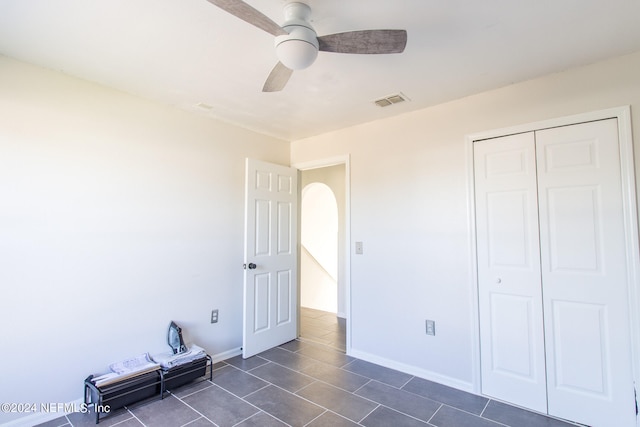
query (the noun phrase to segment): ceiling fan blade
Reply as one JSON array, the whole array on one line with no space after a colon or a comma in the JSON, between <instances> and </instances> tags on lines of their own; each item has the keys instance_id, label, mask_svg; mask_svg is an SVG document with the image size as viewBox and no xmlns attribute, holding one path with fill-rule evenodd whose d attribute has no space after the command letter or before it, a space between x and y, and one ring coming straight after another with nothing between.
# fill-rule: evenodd
<instances>
[{"instance_id":1,"label":"ceiling fan blade","mask_svg":"<svg viewBox=\"0 0 640 427\"><path fill-rule=\"evenodd\" d=\"M407 32L404 30L370 30L356 31L332 34L318 37L319 47L320 51L340 53L361 54L381 54L400 53L404 51L407 41Z\"/></svg>"},{"instance_id":2,"label":"ceiling fan blade","mask_svg":"<svg viewBox=\"0 0 640 427\"><path fill-rule=\"evenodd\" d=\"M244 21L257 27L275 36L289 34L284 30L276 23L268 17L248 4L240 0L206 0L209 2Z\"/></svg>"},{"instance_id":3,"label":"ceiling fan blade","mask_svg":"<svg viewBox=\"0 0 640 427\"><path fill-rule=\"evenodd\" d=\"M263 92L275 92L280 91L284 88L292 74L293 70L289 69L280 62L278 62L269 75L263 87Z\"/></svg>"}]
</instances>

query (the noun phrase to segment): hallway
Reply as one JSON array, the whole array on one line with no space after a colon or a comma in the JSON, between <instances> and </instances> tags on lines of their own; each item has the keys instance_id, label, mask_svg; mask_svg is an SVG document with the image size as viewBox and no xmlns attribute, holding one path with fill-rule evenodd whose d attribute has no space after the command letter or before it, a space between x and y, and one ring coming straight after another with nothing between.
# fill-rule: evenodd
<instances>
[{"instance_id":1,"label":"hallway","mask_svg":"<svg viewBox=\"0 0 640 427\"><path fill-rule=\"evenodd\" d=\"M335 316L337 314L304 307L300 307L300 335L299 339L302 341L310 341L332 347L342 352L346 352L346 319Z\"/></svg>"}]
</instances>

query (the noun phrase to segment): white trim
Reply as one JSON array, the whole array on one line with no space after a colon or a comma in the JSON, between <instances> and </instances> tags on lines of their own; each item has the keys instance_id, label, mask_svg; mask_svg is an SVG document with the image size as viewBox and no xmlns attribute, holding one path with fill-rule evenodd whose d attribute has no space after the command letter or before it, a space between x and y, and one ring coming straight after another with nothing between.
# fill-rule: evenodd
<instances>
[{"instance_id":1,"label":"white trim","mask_svg":"<svg viewBox=\"0 0 640 427\"><path fill-rule=\"evenodd\" d=\"M370 353L357 350L353 350L351 356L359 359L365 361L417 377L431 381L463 391L476 394L472 383L467 382L427 370L418 368L414 366L401 363L394 360L384 358Z\"/></svg>"},{"instance_id":2,"label":"white trim","mask_svg":"<svg viewBox=\"0 0 640 427\"><path fill-rule=\"evenodd\" d=\"M471 355L472 355L472 376L473 393L481 394L480 346L479 300L477 281L477 264L475 206L475 194L474 171L473 142L479 138L466 135L466 156L467 182L468 240L469 238L469 278L471 301L471 321L472 341Z\"/></svg>"},{"instance_id":3,"label":"white trim","mask_svg":"<svg viewBox=\"0 0 640 427\"><path fill-rule=\"evenodd\" d=\"M467 135L466 142L500 137L509 135L546 129L611 118L616 118L623 122L627 121L629 128L631 127L630 114L630 106L618 107L556 118L524 124L503 128L480 132Z\"/></svg>"},{"instance_id":4,"label":"white trim","mask_svg":"<svg viewBox=\"0 0 640 427\"><path fill-rule=\"evenodd\" d=\"M322 159L303 162L292 164L292 168L293 167L300 170L309 170L313 169L333 166L343 164L348 165L350 158L348 154L346 155L338 156Z\"/></svg>"},{"instance_id":5,"label":"white trim","mask_svg":"<svg viewBox=\"0 0 640 427\"><path fill-rule=\"evenodd\" d=\"M212 362L215 363L221 362L236 356L238 356L242 354L242 349L243 348L239 347L220 353L216 354L212 356Z\"/></svg>"},{"instance_id":6,"label":"white trim","mask_svg":"<svg viewBox=\"0 0 640 427\"><path fill-rule=\"evenodd\" d=\"M468 202L467 200L470 254L470 288L472 312L472 328L474 332L472 346L472 388L475 393L481 394L479 321L478 312L476 235L475 222L475 205L473 159L473 142L479 140L587 122L614 118L618 119L618 133L620 156L624 222L628 271L627 278L629 298L631 346L634 382L640 385L640 257L634 164L630 105L607 109L510 127L466 135L467 177ZM640 426L640 420L636 424Z\"/></svg>"},{"instance_id":7,"label":"white trim","mask_svg":"<svg viewBox=\"0 0 640 427\"><path fill-rule=\"evenodd\" d=\"M636 192L632 135L630 106L621 111L618 117L618 129L620 145L621 180L623 201L623 218L625 231L626 247L629 301L631 354L634 380L637 389L640 382L640 286L639 280L640 268L640 256ZM640 419L636 416L636 425L640 427Z\"/></svg>"},{"instance_id":8,"label":"white trim","mask_svg":"<svg viewBox=\"0 0 640 427\"><path fill-rule=\"evenodd\" d=\"M345 168L345 247L344 253L345 255L344 266L345 270L344 274L345 284L345 301L346 313L338 313L338 316L346 319L346 351L347 355L351 355L351 261L351 211L350 207L351 203L350 186L350 158L349 154L339 156L292 164L293 167L299 170L308 170L344 164Z\"/></svg>"}]
</instances>

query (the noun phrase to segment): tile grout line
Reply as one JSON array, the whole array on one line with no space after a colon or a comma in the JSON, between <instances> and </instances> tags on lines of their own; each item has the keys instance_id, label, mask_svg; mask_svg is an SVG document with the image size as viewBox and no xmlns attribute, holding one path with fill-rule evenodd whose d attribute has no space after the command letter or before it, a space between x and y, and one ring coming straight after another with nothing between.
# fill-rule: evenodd
<instances>
[{"instance_id":1,"label":"tile grout line","mask_svg":"<svg viewBox=\"0 0 640 427\"><path fill-rule=\"evenodd\" d=\"M145 423L144 423L130 410L128 406L126 408L128 412L132 415L132 417L138 421L143 427L147 427ZM124 419L122 422L126 422L125 421ZM131 418L127 420L125 420L127 421L131 419ZM118 425L116 424L115 424L113 425Z\"/></svg>"},{"instance_id":2,"label":"tile grout line","mask_svg":"<svg viewBox=\"0 0 640 427\"><path fill-rule=\"evenodd\" d=\"M258 411L260 412L257 412L249 416L244 419L239 421L233 425L233 427L237 426L250 419L262 413L290 427L290 425L265 411L261 410Z\"/></svg>"},{"instance_id":3,"label":"tile grout line","mask_svg":"<svg viewBox=\"0 0 640 427\"><path fill-rule=\"evenodd\" d=\"M404 384L399 387L396 388L400 389L404 389L402 388L405 387L410 382L417 377L414 375L412 375L411 378L408 379Z\"/></svg>"},{"instance_id":4,"label":"tile grout line","mask_svg":"<svg viewBox=\"0 0 640 427\"><path fill-rule=\"evenodd\" d=\"M483 415L486 410L488 406L491 401L492 400L488 399L482 410L479 415L481 417L483 417Z\"/></svg>"},{"instance_id":5,"label":"tile grout line","mask_svg":"<svg viewBox=\"0 0 640 427\"><path fill-rule=\"evenodd\" d=\"M374 381L374 380L369 378L369 381L368 381L361 386L359 387L355 390L352 392L355 394L367 385Z\"/></svg>"},{"instance_id":6,"label":"tile grout line","mask_svg":"<svg viewBox=\"0 0 640 427\"><path fill-rule=\"evenodd\" d=\"M320 414L305 424L304 423L304 427L308 426L316 420L320 418L322 416L328 412L329 412L328 409L324 408L325 410Z\"/></svg>"},{"instance_id":7,"label":"tile grout line","mask_svg":"<svg viewBox=\"0 0 640 427\"><path fill-rule=\"evenodd\" d=\"M441 403L439 407L434 412L427 422L429 424L431 424L431 421L441 409L441 408L445 405Z\"/></svg>"},{"instance_id":8,"label":"tile grout line","mask_svg":"<svg viewBox=\"0 0 640 427\"><path fill-rule=\"evenodd\" d=\"M453 406L453 405L436 401L436 402L441 404L441 407L447 407L464 413L470 415L479 419L493 423L499 426L510 427L517 427L515 426L511 426L507 424L504 424L499 421L484 417L478 414ZM438 412L440 409L439 407Z\"/></svg>"},{"instance_id":9,"label":"tile grout line","mask_svg":"<svg viewBox=\"0 0 640 427\"><path fill-rule=\"evenodd\" d=\"M356 423L361 425L362 421L372 414L374 412L383 405L379 404L381 403L374 402L377 403L377 406L375 407L370 411L363 417Z\"/></svg>"},{"instance_id":10,"label":"tile grout line","mask_svg":"<svg viewBox=\"0 0 640 427\"><path fill-rule=\"evenodd\" d=\"M203 418L212 423L212 425L218 427L218 425L206 416L192 406L190 405L181 398L172 393L169 393L175 398L182 403L195 412L202 418ZM192 396L199 392L210 389L212 387L206 387L208 388L201 389L193 393L187 395L182 397L187 397ZM212 386L216 386L218 385L212 384Z\"/></svg>"},{"instance_id":11,"label":"tile grout line","mask_svg":"<svg viewBox=\"0 0 640 427\"><path fill-rule=\"evenodd\" d=\"M184 424L181 426L179 427L186 427L204 418L205 420L206 418L202 416L199 417L189 422Z\"/></svg>"}]
</instances>

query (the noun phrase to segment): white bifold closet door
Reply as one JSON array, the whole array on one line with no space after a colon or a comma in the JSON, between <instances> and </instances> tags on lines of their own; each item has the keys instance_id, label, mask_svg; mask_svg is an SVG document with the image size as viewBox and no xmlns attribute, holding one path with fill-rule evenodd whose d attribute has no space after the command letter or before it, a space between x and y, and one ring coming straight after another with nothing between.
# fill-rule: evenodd
<instances>
[{"instance_id":1,"label":"white bifold closet door","mask_svg":"<svg viewBox=\"0 0 640 427\"><path fill-rule=\"evenodd\" d=\"M632 372L626 258L617 120L609 119L474 142L474 154L482 390L483 394L540 412L593 426L635 426L635 401Z\"/></svg>"}]
</instances>

